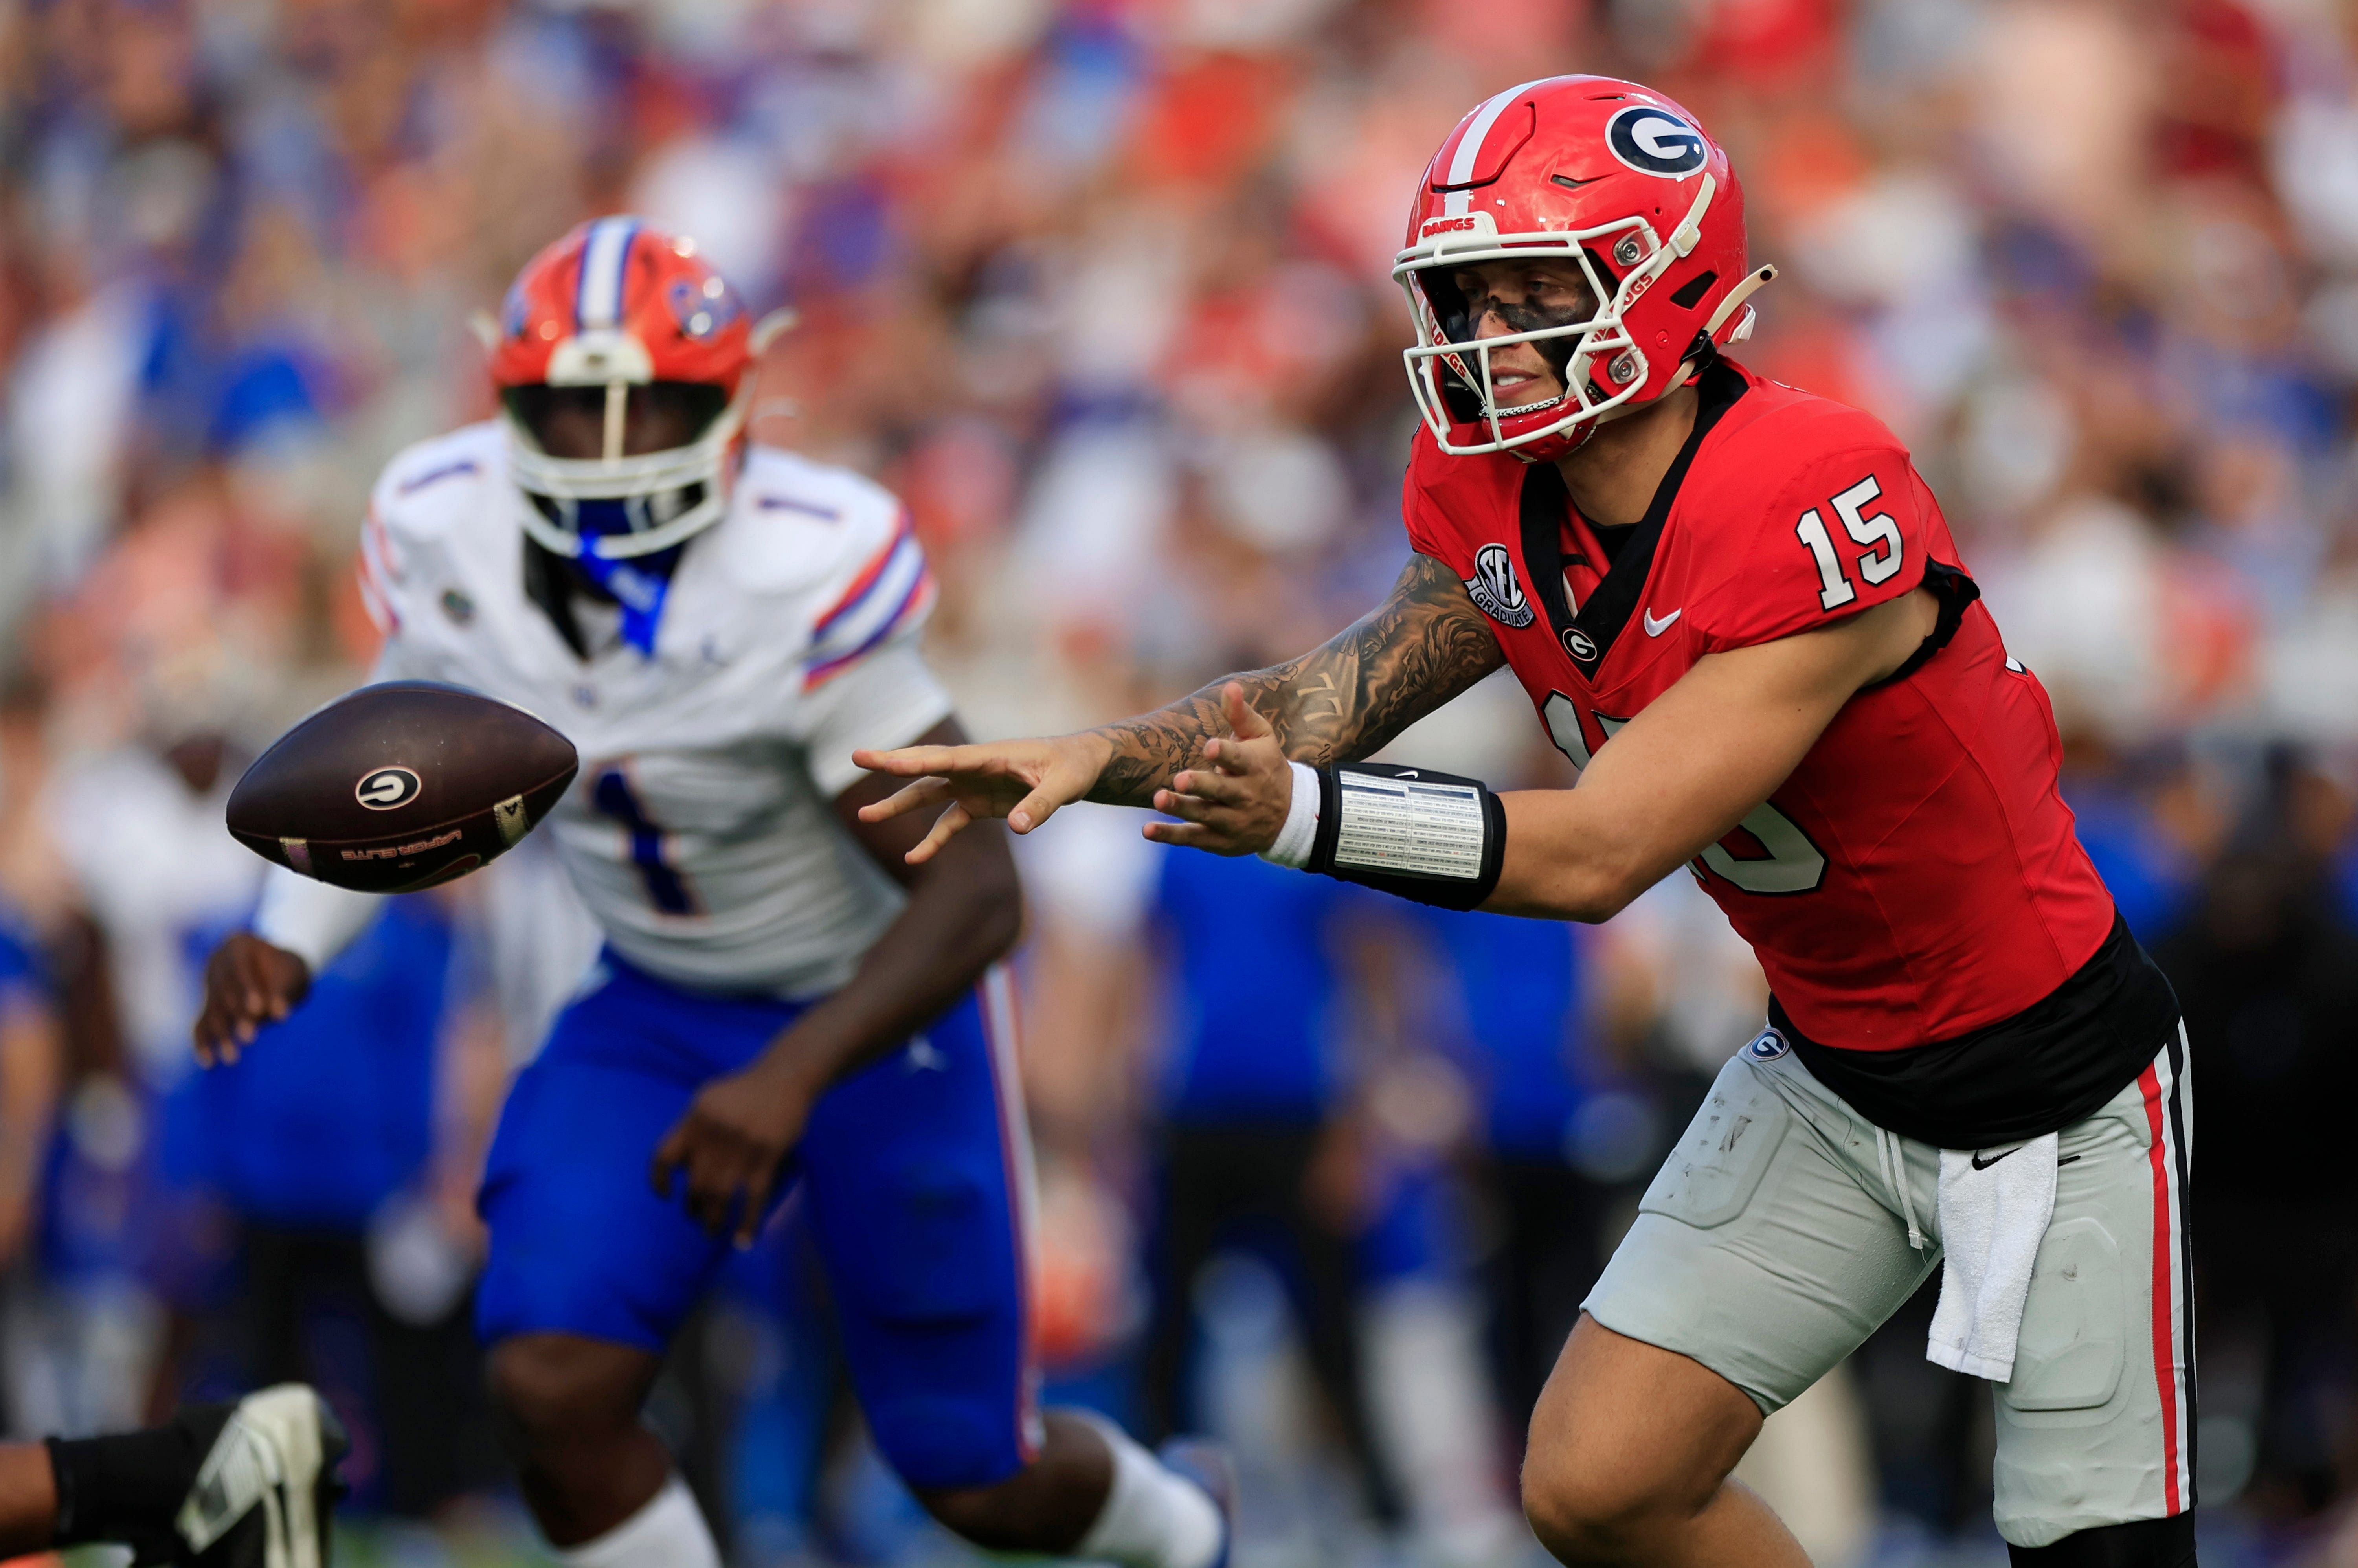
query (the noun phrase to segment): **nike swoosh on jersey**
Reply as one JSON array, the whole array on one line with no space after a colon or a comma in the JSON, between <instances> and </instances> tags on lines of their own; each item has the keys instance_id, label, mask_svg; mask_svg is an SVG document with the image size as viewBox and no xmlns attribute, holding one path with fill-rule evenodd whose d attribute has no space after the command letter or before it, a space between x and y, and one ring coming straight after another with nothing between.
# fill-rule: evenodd
<instances>
[{"instance_id":1,"label":"nike swoosh on jersey","mask_svg":"<svg viewBox=\"0 0 2358 1568\"><path fill-rule=\"evenodd\" d=\"M1974 1152L1971 1159L1972 1167L1977 1171L1987 1169L2021 1149L2024 1145L2018 1145L1985 1159L1980 1152Z\"/></svg>"},{"instance_id":2,"label":"nike swoosh on jersey","mask_svg":"<svg viewBox=\"0 0 2358 1568\"><path fill-rule=\"evenodd\" d=\"M1683 607L1674 610L1666 616L1657 619L1649 609L1643 615L1645 630L1649 637L1659 637L1682 617Z\"/></svg>"}]
</instances>

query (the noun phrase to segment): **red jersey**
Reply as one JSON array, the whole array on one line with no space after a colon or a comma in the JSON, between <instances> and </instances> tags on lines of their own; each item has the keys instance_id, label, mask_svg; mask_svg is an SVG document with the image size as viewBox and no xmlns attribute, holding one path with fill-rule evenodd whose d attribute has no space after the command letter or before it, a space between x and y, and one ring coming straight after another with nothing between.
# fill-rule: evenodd
<instances>
[{"instance_id":1,"label":"red jersey","mask_svg":"<svg viewBox=\"0 0 2358 1568\"><path fill-rule=\"evenodd\" d=\"M1863 690L1847 702L1790 776L1737 827L1690 867L1757 953L1786 1016L1810 1040L1855 1051L1894 1051L1952 1039L2030 1009L2085 966L2114 930L2115 903L2080 844L2057 785L2060 743L2049 698L2036 677L2006 655L1995 622L1977 600L1937 503L1897 438L1868 414L1768 381L1724 360L1703 375L1696 428L1644 517L1609 559L1550 464L1524 464L1510 455L1448 457L1420 429L1406 478L1404 512L1412 545L1462 577L1559 748L1582 767L1616 730L1706 655L1825 626L1931 581L1950 601L1948 641L1902 676Z\"/></svg>"}]
</instances>

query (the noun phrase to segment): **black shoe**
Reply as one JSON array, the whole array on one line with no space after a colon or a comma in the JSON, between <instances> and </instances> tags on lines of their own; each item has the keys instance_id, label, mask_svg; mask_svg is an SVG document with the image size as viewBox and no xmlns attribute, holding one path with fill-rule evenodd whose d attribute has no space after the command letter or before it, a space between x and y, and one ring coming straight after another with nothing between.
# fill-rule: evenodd
<instances>
[{"instance_id":1,"label":"black shoe","mask_svg":"<svg viewBox=\"0 0 2358 1568\"><path fill-rule=\"evenodd\" d=\"M259 1391L237 1402L207 1454L174 1523L189 1552L180 1561L193 1568L324 1568L330 1563L330 1510L343 1489L333 1470L349 1448L349 1440L337 1419L313 1389L291 1382Z\"/></svg>"}]
</instances>

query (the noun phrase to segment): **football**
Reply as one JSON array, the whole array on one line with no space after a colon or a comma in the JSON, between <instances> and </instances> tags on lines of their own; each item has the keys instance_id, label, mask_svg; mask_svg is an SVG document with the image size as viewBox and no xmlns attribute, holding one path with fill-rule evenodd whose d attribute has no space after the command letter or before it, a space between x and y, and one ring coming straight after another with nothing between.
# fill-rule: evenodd
<instances>
[{"instance_id":1,"label":"football","mask_svg":"<svg viewBox=\"0 0 2358 1568\"><path fill-rule=\"evenodd\" d=\"M579 765L575 747L561 733L521 708L455 686L405 680L364 687L314 712L280 738L248 768L231 795L225 813L229 832L257 854L305 875L342 887L381 894L414 891L455 879L491 861L523 838L568 787Z\"/></svg>"}]
</instances>

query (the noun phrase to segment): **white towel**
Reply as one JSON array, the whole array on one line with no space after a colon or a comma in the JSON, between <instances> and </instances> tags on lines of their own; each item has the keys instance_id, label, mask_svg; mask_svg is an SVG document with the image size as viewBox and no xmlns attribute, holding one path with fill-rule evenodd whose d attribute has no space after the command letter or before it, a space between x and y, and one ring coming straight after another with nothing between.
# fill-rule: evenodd
<instances>
[{"instance_id":1,"label":"white towel","mask_svg":"<svg viewBox=\"0 0 2358 1568\"><path fill-rule=\"evenodd\" d=\"M2052 1217L2057 1187L2060 1134L2050 1132L2009 1149L1995 1151L1942 1151L1936 1205L1944 1252L1941 1291L1928 1341L1927 1359L1952 1369L1997 1382L2010 1381L2026 1301L2038 1249Z\"/></svg>"}]
</instances>

